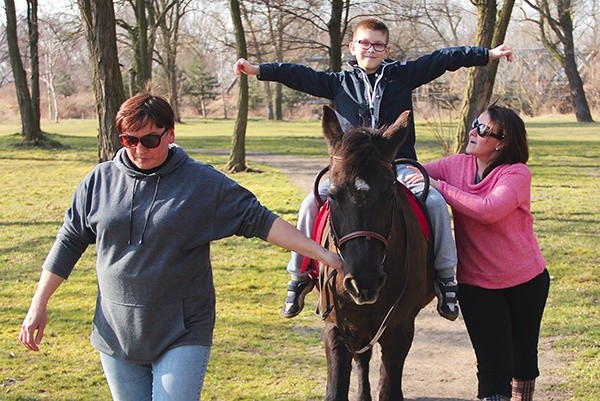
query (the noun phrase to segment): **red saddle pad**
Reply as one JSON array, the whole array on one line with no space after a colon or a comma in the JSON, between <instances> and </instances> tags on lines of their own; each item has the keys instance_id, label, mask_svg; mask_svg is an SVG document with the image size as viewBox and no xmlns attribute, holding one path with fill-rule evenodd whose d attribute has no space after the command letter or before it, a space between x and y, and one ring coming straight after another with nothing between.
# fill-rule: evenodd
<instances>
[{"instance_id":1,"label":"red saddle pad","mask_svg":"<svg viewBox=\"0 0 600 401\"><path fill-rule=\"evenodd\" d=\"M421 205L421 203L417 198L406 186L397 181L397 185L405 194L419 223L426 240L429 241L430 235L428 220L424 209ZM322 243L323 235L329 216L329 203L326 201L320 209L315 221L313 228L312 239L318 243ZM307 272L314 279L318 277L319 271L319 265L318 261L305 257L304 257L301 269L302 273Z\"/></svg>"}]
</instances>

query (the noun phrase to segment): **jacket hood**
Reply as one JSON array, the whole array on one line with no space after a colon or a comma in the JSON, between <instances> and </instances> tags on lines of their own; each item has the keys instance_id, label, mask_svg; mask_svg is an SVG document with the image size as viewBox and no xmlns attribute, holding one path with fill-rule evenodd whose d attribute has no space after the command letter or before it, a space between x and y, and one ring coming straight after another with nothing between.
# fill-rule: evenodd
<instances>
[{"instance_id":1,"label":"jacket hood","mask_svg":"<svg viewBox=\"0 0 600 401\"><path fill-rule=\"evenodd\" d=\"M156 181L150 204L145 214L144 222L139 244L143 244L144 237L152 210L153 210L158 193L161 180L162 177L172 172L185 163L189 157L182 148L174 144L169 146L169 150L173 156L162 166L158 170L151 173L146 173L139 171L131 161L127 155L125 148L121 148L117 153L114 159L114 163L119 170L126 175L133 178L133 182L131 190L131 197L129 223L129 237L128 244L132 244L133 220L133 216L137 192L138 192L139 182L149 178Z\"/></svg>"},{"instance_id":2,"label":"jacket hood","mask_svg":"<svg viewBox=\"0 0 600 401\"><path fill-rule=\"evenodd\" d=\"M378 69L378 71L383 67L390 65L397 64L400 62L396 60L386 59L384 59ZM352 69L362 69L360 68L356 59L352 59L347 62L348 67Z\"/></svg>"},{"instance_id":3,"label":"jacket hood","mask_svg":"<svg viewBox=\"0 0 600 401\"><path fill-rule=\"evenodd\" d=\"M187 160L188 156L178 145L174 144L169 146L169 150L173 155L167 163L163 165L160 169L150 174L139 171L127 156L126 149L124 148L119 149L113 160L118 169L125 174L134 178L139 178L153 176L163 176L168 174L180 166Z\"/></svg>"}]
</instances>

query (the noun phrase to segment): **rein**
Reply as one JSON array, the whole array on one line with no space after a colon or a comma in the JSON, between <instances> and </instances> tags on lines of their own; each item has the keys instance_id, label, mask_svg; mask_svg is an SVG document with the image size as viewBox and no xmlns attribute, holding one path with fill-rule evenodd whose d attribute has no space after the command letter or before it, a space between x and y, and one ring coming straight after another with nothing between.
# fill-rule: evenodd
<instances>
[{"instance_id":1,"label":"rein","mask_svg":"<svg viewBox=\"0 0 600 401\"><path fill-rule=\"evenodd\" d=\"M378 240L383 243L385 249L392 232L392 227L390 227L390 231L386 237L376 232L367 230L358 230L345 235L340 238L336 231L330 216L329 221L334 244L339 254L341 255L340 249L341 245L350 240L364 237L368 240L373 238ZM383 161L380 161L380 164L387 168L394 169L394 164ZM333 156L332 159L337 161L341 161L344 159L338 156ZM328 170L322 170L318 176L319 178ZM320 195L315 197L320 200Z\"/></svg>"},{"instance_id":2,"label":"rein","mask_svg":"<svg viewBox=\"0 0 600 401\"><path fill-rule=\"evenodd\" d=\"M409 266L409 248L408 229L404 212L398 205L398 198L395 196L395 201L392 207L392 222L387 238L376 232L365 230L358 230L350 233L340 238L337 234L330 215L329 217L330 235L336 248L338 254L343 258L341 254L340 246L350 240L357 238L365 237L369 240L373 238L378 240L383 243L385 249L387 249L388 240L391 238L394 226L393 222L396 215L395 210L402 210L402 223L405 241L405 259L403 265L403 281L402 288L398 297L387 313L374 336L367 345L357 350L350 349L348 342L353 339L352 335L345 333L341 322L346 321L340 315L339 296L336 290L336 284L337 270L333 269L325 279L323 269L321 269L319 280L320 292L327 302L327 306L322 315L322 319L326 319L334 308L336 311L336 326L340 332L340 336L350 351L357 354L363 353L371 349L379 340L388 326L391 319L405 292L408 285ZM329 170L329 166L325 168L316 176L314 190L316 199L321 203L321 199L318 193L318 184L322 176ZM396 163L388 163L381 160L381 165L394 169ZM329 305L329 292L333 301L333 305ZM342 160L342 158L333 155L333 160ZM381 264L385 263L386 255L385 251Z\"/></svg>"}]
</instances>

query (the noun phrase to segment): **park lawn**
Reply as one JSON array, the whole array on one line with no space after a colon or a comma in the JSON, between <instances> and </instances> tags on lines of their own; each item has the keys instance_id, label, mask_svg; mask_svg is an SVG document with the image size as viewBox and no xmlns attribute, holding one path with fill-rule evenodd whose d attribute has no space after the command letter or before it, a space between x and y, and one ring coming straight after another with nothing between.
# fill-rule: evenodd
<instances>
[{"instance_id":1,"label":"park lawn","mask_svg":"<svg viewBox=\"0 0 600 401\"><path fill-rule=\"evenodd\" d=\"M88 342L95 300L94 248L90 247L67 282L58 291L49 304L49 322L40 353L27 352L17 341L18 331L36 284L41 264L52 243L76 185L95 164L97 157L95 120L67 120L57 124L43 124L44 130L64 147L57 149L31 149L19 147L18 126L0 125L0 271L0 399L9 401L60 400L110 400L96 352ZM600 278L595 271L600 261L600 193L600 124L578 124L566 118L527 119L531 150L530 165L533 172L532 207L539 241L553 279L541 336L551 338L553 346L565 363L564 374L569 381L555 388L568 399L590 401L600 399ZM217 327L202 400L319 400L323 397L326 369L322 343L322 323L310 313L314 298L309 297L307 310L294 320L282 319L280 310L284 287L288 279L285 269L289 253L258 240L230 238L215 243L212 250L217 300ZM250 120L246 145L248 152L268 152L312 157L325 155L326 148L318 122L270 122ZM264 166L260 166L262 173L239 173L232 177L256 193L262 202L292 223L303 196L280 171ZM228 157L196 151L201 148L226 149L230 146L233 121L196 119L177 126L177 143L189 150L193 157L223 170ZM417 124L418 152L424 162L442 154L435 140L424 124Z\"/></svg>"}]
</instances>

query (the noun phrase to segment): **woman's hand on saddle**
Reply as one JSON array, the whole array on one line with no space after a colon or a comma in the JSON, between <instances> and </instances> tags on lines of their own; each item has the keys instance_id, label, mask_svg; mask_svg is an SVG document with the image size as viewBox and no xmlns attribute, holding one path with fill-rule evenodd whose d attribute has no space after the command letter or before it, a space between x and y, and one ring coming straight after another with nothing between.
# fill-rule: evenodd
<instances>
[{"instance_id":1,"label":"woman's hand on saddle","mask_svg":"<svg viewBox=\"0 0 600 401\"><path fill-rule=\"evenodd\" d=\"M412 175L407 176L404 181L407 186L409 186L421 183L425 180L422 174L419 170L419 169L413 166L407 166L408 169L414 172L414 174ZM437 189L437 180L430 179L430 186L436 189Z\"/></svg>"}]
</instances>

